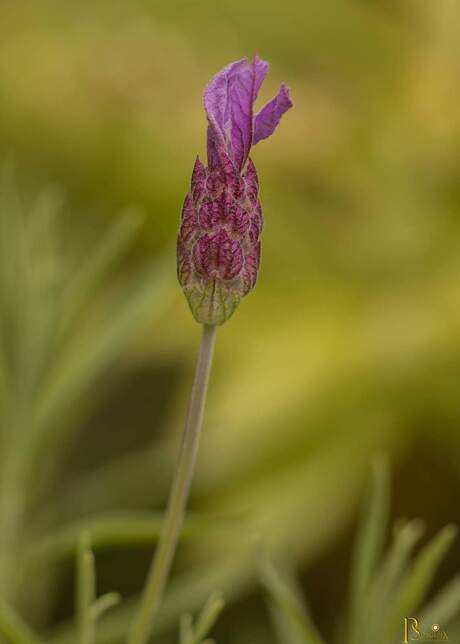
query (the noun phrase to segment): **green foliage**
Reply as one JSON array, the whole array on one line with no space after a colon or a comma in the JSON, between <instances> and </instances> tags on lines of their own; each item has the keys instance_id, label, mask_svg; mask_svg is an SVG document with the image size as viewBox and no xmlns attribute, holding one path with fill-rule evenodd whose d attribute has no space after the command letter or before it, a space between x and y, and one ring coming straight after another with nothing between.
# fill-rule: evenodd
<instances>
[{"instance_id":1,"label":"green foliage","mask_svg":"<svg viewBox=\"0 0 460 644\"><path fill-rule=\"evenodd\" d=\"M67 524L61 528L50 532L41 539L36 540L25 553L30 565L44 566L54 562L73 557L78 548L79 539L82 532L91 534L92 550L103 550L115 547L149 545L156 543L160 533L162 518L162 514L150 512L146 513L125 512L117 514L105 514ZM181 540L198 540L206 536L217 536L237 531L243 524L241 520L227 519L217 517L211 518L190 513L186 518L181 534Z\"/></svg>"},{"instance_id":2,"label":"green foliage","mask_svg":"<svg viewBox=\"0 0 460 644\"><path fill-rule=\"evenodd\" d=\"M80 537L80 541L78 549L76 583L76 612L78 628L78 638L79 644L94 644L96 640L96 628L98 619L108 610L120 602L120 596L116 593L112 593L96 598L96 576L94 556L90 546L90 537L88 533L82 533Z\"/></svg>"},{"instance_id":3,"label":"green foliage","mask_svg":"<svg viewBox=\"0 0 460 644\"><path fill-rule=\"evenodd\" d=\"M355 626L357 641L377 641L389 621L389 616L391 609L391 604L389 600L400 584L402 577L406 572L410 556L423 533L422 525L419 521L401 522L396 528L395 526L393 540L387 555L381 563L368 591L368 595L362 607L366 613L362 613L361 618ZM367 619L368 614L372 615L372 621Z\"/></svg>"},{"instance_id":4,"label":"green foliage","mask_svg":"<svg viewBox=\"0 0 460 644\"><path fill-rule=\"evenodd\" d=\"M206 638L217 620L224 607L224 602L222 598L219 594L213 594L206 603L194 625L191 615L187 614L182 617L180 624L180 644L211 644L212 641Z\"/></svg>"},{"instance_id":5,"label":"green foliage","mask_svg":"<svg viewBox=\"0 0 460 644\"><path fill-rule=\"evenodd\" d=\"M289 573L287 569L281 571L268 561L264 561L261 567L261 579L269 594L271 601L270 611L279 640L284 644L323 644L323 641L312 620L304 598L303 598L293 575Z\"/></svg>"},{"instance_id":6,"label":"green foliage","mask_svg":"<svg viewBox=\"0 0 460 644\"><path fill-rule=\"evenodd\" d=\"M388 518L390 493L388 463L382 459L377 462L363 509L361 523L356 540L351 576L350 601L344 622L349 631L348 644L386 644L401 641L404 618L421 614L421 624L431 624L441 623L443 628L449 627L460 610L459 582L456 576L429 605L423 607L422 603L430 588L437 570L457 532L453 526L447 526L436 535L410 561L410 556L422 533L422 527L419 521L403 522L395 528L393 541L387 553L382 555ZM280 644L321 644L322 640L313 622L298 589L293 590L292 579L287 582L271 564L264 564L261 578L276 609L275 622L278 631ZM337 629L337 644L343 641L344 635L341 622Z\"/></svg>"},{"instance_id":7,"label":"green foliage","mask_svg":"<svg viewBox=\"0 0 460 644\"><path fill-rule=\"evenodd\" d=\"M41 644L41 640L31 630L16 611L2 599L0 599L0 635L12 644Z\"/></svg>"},{"instance_id":8,"label":"green foliage","mask_svg":"<svg viewBox=\"0 0 460 644\"><path fill-rule=\"evenodd\" d=\"M354 642L358 635L363 618L366 613L366 604L372 580L374 576L383 550L389 512L390 500L390 492L388 466L386 462L382 460L375 464L375 474L372 479L372 485L366 502L363 507L361 523L358 532L354 553L351 577L350 606L350 641Z\"/></svg>"},{"instance_id":9,"label":"green foliage","mask_svg":"<svg viewBox=\"0 0 460 644\"><path fill-rule=\"evenodd\" d=\"M17 598L21 591L22 580L29 585L30 561L23 562L23 552L38 551L39 560L43 558L42 537L48 555L60 550L70 537L49 536L30 524L28 509L49 487L50 466L58 460L64 442L75 430L75 422L68 422L68 411L92 400L91 391L97 381L117 359L122 348L145 319L161 315L169 301L173 281L169 253L154 263L143 268L141 278L132 279L108 297L103 307L94 297L113 275L113 268L134 239L137 224L133 214L123 216L87 259L63 255L61 201L54 191L42 192L30 206L21 200L11 170L4 170L0 187L0 364L1 368L0 409L0 589L4 600ZM78 572L78 610L83 642L89 644L94 640L93 623L113 602L115 596L107 596L96 601L93 597L94 589L92 554L87 546L80 546ZM13 633L13 641L24 641L32 637L12 609L2 604L2 633ZM75 549L77 536L82 526L77 525L71 535L71 549ZM96 537L101 533L100 522L96 527ZM127 529L130 519L129 514L123 523Z\"/></svg>"}]
</instances>

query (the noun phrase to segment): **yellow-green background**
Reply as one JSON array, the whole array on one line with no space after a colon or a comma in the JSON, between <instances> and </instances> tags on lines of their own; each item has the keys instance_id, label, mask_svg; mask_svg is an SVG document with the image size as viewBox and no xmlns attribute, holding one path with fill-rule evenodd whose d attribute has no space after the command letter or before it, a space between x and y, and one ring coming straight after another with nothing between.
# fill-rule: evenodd
<instances>
[{"instance_id":1,"label":"yellow-green background","mask_svg":"<svg viewBox=\"0 0 460 644\"><path fill-rule=\"evenodd\" d=\"M174 278L174 243L181 207L196 154L205 155L205 119L200 99L207 80L227 62L257 53L272 65L259 100L270 99L282 81L290 86L294 105L272 138L254 148L265 218L262 267L257 287L219 332L204 431L191 509L206 516L206 526L180 550L175 579L196 570L196 587L171 609L170 625L183 608L196 610L215 585L228 596L229 608L216 632L219 644L263 644L271 641L263 603L250 564L263 546L286 554L298 564L317 620L327 634L344 603L352 530L370 463L378 453L389 452L394 474L394 516L423 516L429 534L447 522L459 520L460 421L460 5L457 0L266 0L141 2L3 1L0 8L0 156L14 166L18 191L27 204L43 186L58 186L63 200L55 280L66 284L126 206L136 206L142 221L131 250L82 306L74 332L68 334L70 375L93 349L86 337L95 326L110 347L108 300L118 316L146 267L161 262L161 285L141 307L119 347L73 398L63 399L54 431L43 441L30 486L44 489L26 508L19 532L35 541L71 522L117 512L155 513L162 508L171 475L200 333ZM72 616L72 553L29 566L14 601L41 632L59 637L58 624ZM100 590L120 590L125 597L138 593L152 548L148 538L120 546L114 538L96 550ZM46 385L59 351L40 373L38 389ZM450 575L460 561L459 544L443 572ZM26 251L26 273L35 274L34 258ZM62 418L72 427L61 440L58 429ZM4 237L0 247L8 260L9 240ZM26 441L27 423L20 420L22 440ZM34 327L35 307L28 321Z\"/></svg>"}]
</instances>

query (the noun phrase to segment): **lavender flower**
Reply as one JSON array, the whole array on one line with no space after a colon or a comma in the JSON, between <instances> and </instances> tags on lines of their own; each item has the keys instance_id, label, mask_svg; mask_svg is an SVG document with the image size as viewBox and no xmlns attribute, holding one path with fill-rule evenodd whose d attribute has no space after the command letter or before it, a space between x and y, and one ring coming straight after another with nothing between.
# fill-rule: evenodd
<instances>
[{"instance_id":1,"label":"lavender flower","mask_svg":"<svg viewBox=\"0 0 460 644\"><path fill-rule=\"evenodd\" d=\"M259 184L255 167L249 156L251 147L274 132L282 116L292 105L287 87L282 85L277 95L254 116L253 106L268 69L268 63L256 57L252 62L242 59L226 66L209 82L204 93L204 106L208 121L207 144L208 168L197 158L191 180L191 190L186 196L182 212L182 220L177 245L178 277L195 318L200 323L211 325L222 324L231 316L240 301L255 285L260 262L260 236L262 229L262 212L258 194Z\"/></svg>"}]
</instances>

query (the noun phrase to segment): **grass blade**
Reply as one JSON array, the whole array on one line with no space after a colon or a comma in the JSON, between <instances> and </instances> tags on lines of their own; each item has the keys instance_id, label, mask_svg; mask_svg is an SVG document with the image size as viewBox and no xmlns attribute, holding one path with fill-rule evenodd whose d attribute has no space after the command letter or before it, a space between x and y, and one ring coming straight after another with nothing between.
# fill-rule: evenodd
<instances>
[{"instance_id":1,"label":"grass blade","mask_svg":"<svg viewBox=\"0 0 460 644\"><path fill-rule=\"evenodd\" d=\"M151 544L156 542L160 533L163 517L162 513L121 513L94 517L71 523L37 541L31 546L26 555L29 563L36 562L40 563L58 560L73 556L77 550L82 532L91 533L91 543L93 550L109 547L119 547ZM189 514L185 520L180 539L201 539L207 536L227 534L233 529L236 533L241 531L242 521L238 518L224 518Z\"/></svg>"},{"instance_id":2,"label":"grass blade","mask_svg":"<svg viewBox=\"0 0 460 644\"><path fill-rule=\"evenodd\" d=\"M401 625L404 617L413 615L423 600L432 582L439 565L456 535L456 527L449 525L440 531L421 551L413 563L410 571L398 590L388 622L387 636L389 640Z\"/></svg>"},{"instance_id":3,"label":"grass blade","mask_svg":"<svg viewBox=\"0 0 460 644\"><path fill-rule=\"evenodd\" d=\"M95 640L94 621L92 614L92 608L95 602L96 586L94 556L91 550L89 537L88 533L83 533L80 539L77 558L76 593L76 612L78 624L78 638L79 644L93 644Z\"/></svg>"},{"instance_id":4,"label":"grass blade","mask_svg":"<svg viewBox=\"0 0 460 644\"><path fill-rule=\"evenodd\" d=\"M83 304L92 294L104 279L118 259L129 249L139 229L140 219L136 212L130 210L118 218L93 251L64 291L61 304L63 329L67 327Z\"/></svg>"},{"instance_id":5,"label":"grass blade","mask_svg":"<svg viewBox=\"0 0 460 644\"><path fill-rule=\"evenodd\" d=\"M195 628L194 627L193 637L190 644L202 644L202 640L208 635L221 613L224 607L224 601L220 594L216 593L213 593L206 603L200 615L197 620Z\"/></svg>"},{"instance_id":6,"label":"grass blade","mask_svg":"<svg viewBox=\"0 0 460 644\"><path fill-rule=\"evenodd\" d=\"M375 463L370 487L367 499L364 505L353 556L351 579L350 618L350 642L354 642L357 636L362 615L365 609L368 593L373 576L378 566L384 545L387 528L390 506L390 485L388 464L385 459L381 459Z\"/></svg>"},{"instance_id":7,"label":"grass blade","mask_svg":"<svg viewBox=\"0 0 460 644\"><path fill-rule=\"evenodd\" d=\"M180 624L180 644L191 644L193 637L193 623L192 618L190 614L186 614L181 617Z\"/></svg>"},{"instance_id":8,"label":"grass blade","mask_svg":"<svg viewBox=\"0 0 460 644\"><path fill-rule=\"evenodd\" d=\"M167 589L164 602L158 617L156 633L159 638L169 630L175 628L181 616L190 612L199 611L203 604L215 588L223 588L227 602L233 601L249 588L255 587L255 573L252 556L239 556L233 551L225 560L213 563L206 567L200 566L172 580ZM97 630L97 644L118 644L125 641L137 602L137 598L133 600L125 600L119 606L114 608L101 623ZM75 644L75 635L73 624L69 623L60 626L46 641L50 644Z\"/></svg>"},{"instance_id":9,"label":"grass blade","mask_svg":"<svg viewBox=\"0 0 460 644\"><path fill-rule=\"evenodd\" d=\"M1 599L0 600L0 636L4 637L6 642L13 644L41 644L41 640L35 635L13 608Z\"/></svg>"},{"instance_id":10,"label":"grass blade","mask_svg":"<svg viewBox=\"0 0 460 644\"><path fill-rule=\"evenodd\" d=\"M113 593L108 593L96 599L91 607L91 618L95 624L100 617L101 617L109 610L120 603L122 597L117 593L111 592Z\"/></svg>"},{"instance_id":11,"label":"grass blade","mask_svg":"<svg viewBox=\"0 0 460 644\"><path fill-rule=\"evenodd\" d=\"M261 580L268 592L272 603L273 616L282 644L323 644L323 641L306 608L306 602L301 596L292 578L282 576L270 562L264 562L261 567Z\"/></svg>"},{"instance_id":12,"label":"grass blade","mask_svg":"<svg viewBox=\"0 0 460 644\"><path fill-rule=\"evenodd\" d=\"M439 623L445 626L460 613L460 575L457 575L443 587L430 603L425 607L422 613L421 621L428 624Z\"/></svg>"},{"instance_id":13,"label":"grass blade","mask_svg":"<svg viewBox=\"0 0 460 644\"><path fill-rule=\"evenodd\" d=\"M388 616L388 612L393 594L407 567L412 552L423 532L422 523L416 520L404 524L396 529L392 545L388 554L385 558L379 571L371 585L365 610L361 616L360 626L357 630L356 639L357 644L365 644L369 642L379 642L384 631L384 626Z\"/></svg>"},{"instance_id":14,"label":"grass blade","mask_svg":"<svg viewBox=\"0 0 460 644\"><path fill-rule=\"evenodd\" d=\"M171 263L171 254L169 250L147 271L139 286L124 295L122 306L119 298L115 307L105 315L104 319L88 338L79 338L78 346L73 346L61 362L38 409L35 431L35 438L49 446L52 430L56 431L57 419L65 415L65 411L71 403L89 389L95 378L101 374L117 356L125 342L144 319L149 315L159 315L169 301L175 276Z\"/></svg>"}]
</instances>

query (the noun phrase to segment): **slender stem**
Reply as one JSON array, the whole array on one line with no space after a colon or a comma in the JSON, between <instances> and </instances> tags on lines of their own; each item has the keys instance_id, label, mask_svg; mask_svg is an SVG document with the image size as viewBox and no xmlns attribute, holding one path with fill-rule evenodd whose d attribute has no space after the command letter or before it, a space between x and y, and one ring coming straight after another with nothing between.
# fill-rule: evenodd
<instances>
[{"instance_id":1,"label":"slender stem","mask_svg":"<svg viewBox=\"0 0 460 644\"><path fill-rule=\"evenodd\" d=\"M79 644L93 644L95 635L95 626L92 611L96 596L96 585L94 556L90 546L90 539L88 534L83 533L80 537L77 560L77 572L76 579L77 583L76 602L76 612L78 620L79 634Z\"/></svg>"},{"instance_id":2,"label":"slender stem","mask_svg":"<svg viewBox=\"0 0 460 644\"><path fill-rule=\"evenodd\" d=\"M161 602L166 582L170 571L183 521L198 450L205 402L215 340L216 327L205 325L203 331L192 390L183 434L178 463L159 542L146 582L138 611L135 617L129 639L129 644L145 644L152 633L154 621Z\"/></svg>"}]
</instances>

